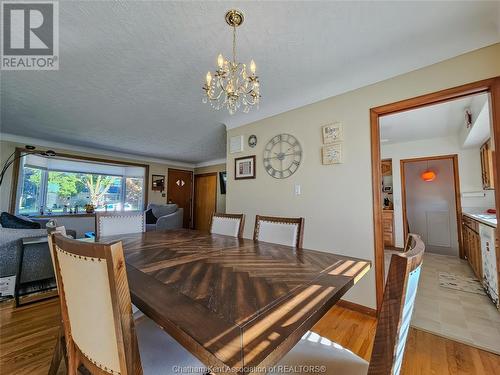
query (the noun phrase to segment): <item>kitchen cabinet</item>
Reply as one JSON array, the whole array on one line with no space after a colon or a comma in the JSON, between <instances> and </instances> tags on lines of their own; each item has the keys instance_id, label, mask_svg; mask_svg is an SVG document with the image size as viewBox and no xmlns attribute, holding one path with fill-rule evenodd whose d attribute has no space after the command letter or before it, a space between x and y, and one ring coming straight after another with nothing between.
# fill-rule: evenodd
<instances>
[{"instance_id":1,"label":"kitchen cabinet","mask_svg":"<svg viewBox=\"0 0 500 375\"><path fill-rule=\"evenodd\" d=\"M384 246L393 247L395 246L394 225L394 215L393 210L389 210L385 209L382 212L383 235L384 245Z\"/></svg>"},{"instance_id":2,"label":"kitchen cabinet","mask_svg":"<svg viewBox=\"0 0 500 375\"><path fill-rule=\"evenodd\" d=\"M494 189L493 166L493 158L492 143L491 138L483 144L480 149L480 154L482 175L482 179L483 189Z\"/></svg>"},{"instance_id":3,"label":"kitchen cabinet","mask_svg":"<svg viewBox=\"0 0 500 375\"><path fill-rule=\"evenodd\" d=\"M382 160L381 164L382 176L392 176L392 159L384 159L386 160Z\"/></svg>"},{"instance_id":4,"label":"kitchen cabinet","mask_svg":"<svg viewBox=\"0 0 500 375\"><path fill-rule=\"evenodd\" d=\"M468 261L477 278L482 281L483 279L482 261L481 246L481 242L479 232L479 226L478 222L466 216L463 216L462 224L462 234L464 254Z\"/></svg>"}]
</instances>

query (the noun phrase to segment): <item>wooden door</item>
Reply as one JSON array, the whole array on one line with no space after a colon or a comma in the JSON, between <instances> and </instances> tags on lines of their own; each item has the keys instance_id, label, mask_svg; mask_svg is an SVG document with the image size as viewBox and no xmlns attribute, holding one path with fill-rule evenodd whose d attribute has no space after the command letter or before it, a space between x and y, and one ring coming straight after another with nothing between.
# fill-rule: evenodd
<instances>
[{"instance_id":1,"label":"wooden door","mask_svg":"<svg viewBox=\"0 0 500 375\"><path fill-rule=\"evenodd\" d=\"M209 173L203 174L195 175L194 212L194 227L198 230L209 230L210 220L212 213L216 212L217 194L217 173Z\"/></svg>"},{"instance_id":2,"label":"wooden door","mask_svg":"<svg viewBox=\"0 0 500 375\"><path fill-rule=\"evenodd\" d=\"M167 190L167 198L169 203L174 203L184 210L183 223L183 228L191 228L192 214L193 176L193 172L191 171L174 169L168 169Z\"/></svg>"}]
</instances>

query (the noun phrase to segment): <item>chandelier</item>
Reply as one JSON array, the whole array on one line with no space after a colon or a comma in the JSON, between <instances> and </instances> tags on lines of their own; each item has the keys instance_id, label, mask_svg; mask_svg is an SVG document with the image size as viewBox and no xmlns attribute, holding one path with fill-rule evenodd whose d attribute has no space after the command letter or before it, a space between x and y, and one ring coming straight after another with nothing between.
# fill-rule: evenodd
<instances>
[{"instance_id":1,"label":"chandelier","mask_svg":"<svg viewBox=\"0 0 500 375\"><path fill-rule=\"evenodd\" d=\"M244 19L243 14L237 10L229 10L225 16L226 23L233 28L233 56L232 61L227 60L219 53L217 60L218 66L214 74L209 71L206 76L206 83L203 87L205 94L202 101L205 103L209 102L215 110L219 110L226 107L231 116L241 108L244 113L248 113L251 107L259 105L260 97L260 86L258 77L256 74L256 65L253 59L251 60L248 73L246 64L236 62L236 28L242 24Z\"/></svg>"}]
</instances>

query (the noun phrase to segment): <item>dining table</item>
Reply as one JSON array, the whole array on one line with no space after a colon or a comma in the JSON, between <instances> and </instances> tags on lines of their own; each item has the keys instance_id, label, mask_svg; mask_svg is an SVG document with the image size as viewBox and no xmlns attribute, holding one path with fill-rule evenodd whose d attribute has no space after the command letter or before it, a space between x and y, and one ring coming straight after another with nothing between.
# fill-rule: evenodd
<instances>
[{"instance_id":1,"label":"dining table","mask_svg":"<svg viewBox=\"0 0 500 375\"><path fill-rule=\"evenodd\" d=\"M187 229L160 232L156 231L98 238L99 242L122 241L132 303L208 367L213 373L242 374L262 373L262 369L275 365L341 298L352 287L368 272L371 266L370 261L324 251L311 250ZM169 348L164 348L166 356Z\"/></svg>"}]
</instances>

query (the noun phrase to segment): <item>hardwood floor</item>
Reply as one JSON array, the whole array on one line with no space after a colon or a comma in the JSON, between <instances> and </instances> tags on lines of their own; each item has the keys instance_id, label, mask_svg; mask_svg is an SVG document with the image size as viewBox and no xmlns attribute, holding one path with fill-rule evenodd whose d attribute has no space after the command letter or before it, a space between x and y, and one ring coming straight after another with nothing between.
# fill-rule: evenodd
<instances>
[{"instance_id":1,"label":"hardwood floor","mask_svg":"<svg viewBox=\"0 0 500 375\"><path fill-rule=\"evenodd\" d=\"M56 298L15 309L12 302L0 303L0 374L27 374L34 375L47 373L58 332L59 314L59 302ZM450 374L467 374L476 375L500 373L500 356L483 351L463 344L411 328L403 366L402 375L427 374L445 375ZM377 320L373 317L340 307L333 307L314 328L315 331L342 345L364 358L369 360Z\"/></svg>"}]
</instances>

